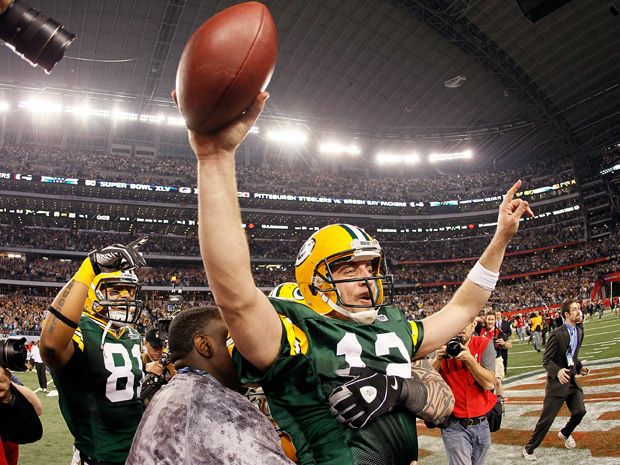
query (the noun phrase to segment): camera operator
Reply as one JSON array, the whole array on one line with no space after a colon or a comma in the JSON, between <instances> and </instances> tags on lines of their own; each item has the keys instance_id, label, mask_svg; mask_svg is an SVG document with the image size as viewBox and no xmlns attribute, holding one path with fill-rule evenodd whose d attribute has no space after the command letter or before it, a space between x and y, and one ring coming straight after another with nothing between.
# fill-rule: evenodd
<instances>
[{"instance_id":1,"label":"camera operator","mask_svg":"<svg viewBox=\"0 0 620 465\"><path fill-rule=\"evenodd\" d=\"M176 373L175 367L169 360L169 356L165 349L165 341L161 339L158 330L152 329L146 333L145 337L144 346L145 350L142 354L142 363L145 376L142 380L140 396L145 408L155 393L173 377Z\"/></svg>"},{"instance_id":2,"label":"camera operator","mask_svg":"<svg viewBox=\"0 0 620 465\"><path fill-rule=\"evenodd\" d=\"M431 364L438 371L451 389L455 399L455 406L452 414L442 427L442 437L448 458L448 464L464 464L479 465L484 464L487 453L491 445L490 430L486 415L495 405L496 397L493 393L495 374L496 354L490 339L473 335L476 322L472 321L459 335L437 350Z\"/></svg>"},{"instance_id":3,"label":"camera operator","mask_svg":"<svg viewBox=\"0 0 620 465\"><path fill-rule=\"evenodd\" d=\"M42 406L36 395L29 389L23 386L16 377L12 375L8 368L16 370L25 370L26 351L24 346L25 338L21 340L8 339L0 341L0 465L18 465L18 444L24 444L38 441L42 436L42 425L38 417L42 412Z\"/></svg>"},{"instance_id":4,"label":"camera operator","mask_svg":"<svg viewBox=\"0 0 620 465\"><path fill-rule=\"evenodd\" d=\"M486 313L485 322L485 326L480 330L479 335L491 340L496 352L496 366L495 371L496 375L495 384L496 394L503 398L503 386L502 384L505 377L505 362L507 359L507 350L512 348L512 342L508 341L509 336L499 328L497 324L496 313L490 311Z\"/></svg>"},{"instance_id":5,"label":"camera operator","mask_svg":"<svg viewBox=\"0 0 620 465\"><path fill-rule=\"evenodd\" d=\"M151 329L145 334L144 346L145 350L142 354L142 360L145 373L152 373L160 376L164 375L166 369L174 373L174 365L166 360L165 341L160 336L157 330Z\"/></svg>"}]
</instances>

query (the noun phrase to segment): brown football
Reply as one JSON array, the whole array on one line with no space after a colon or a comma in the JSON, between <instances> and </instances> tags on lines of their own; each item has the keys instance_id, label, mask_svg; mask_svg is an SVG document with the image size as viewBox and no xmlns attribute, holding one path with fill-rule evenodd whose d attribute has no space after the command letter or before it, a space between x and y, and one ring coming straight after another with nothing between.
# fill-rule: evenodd
<instances>
[{"instance_id":1,"label":"brown football","mask_svg":"<svg viewBox=\"0 0 620 465\"><path fill-rule=\"evenodd\" d=\"M266 6L258 2L244 2L225 9L208 19L192 34L183 51L177 71L176 80L176 97L178 106L188 128L200 133L207 133L218 129L242 115L260 92L266 89L275 68L277 52L277 33L274 21Z\"/></svg>"}]
</instances>

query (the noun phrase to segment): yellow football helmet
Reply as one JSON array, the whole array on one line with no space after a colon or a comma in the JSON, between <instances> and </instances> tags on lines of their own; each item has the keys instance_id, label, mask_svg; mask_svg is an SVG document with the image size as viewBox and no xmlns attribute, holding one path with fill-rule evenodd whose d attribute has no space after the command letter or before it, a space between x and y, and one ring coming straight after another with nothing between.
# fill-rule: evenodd
<instances>
[{"instance_id":1,"label":"yellow football helmet","mask_svg":"<svg viewBox=\"0 0 620 465\"><path fill-rule=\"evenodd\" d=\"M280 284L273 289L272 289L268 296L282 298L295 301L299 303L305 304L304 298L301 292L297 283L293 282L287 282Z\"/></svg>"},{"instance_id":2,"label":"yellow football helmet","mask_svg":"<svg viewBox=\"0 0 620 465\"><path fill-rule=\"evenodd\" d=\"M143 305L143 301L136 299L141 286L135 273L130 270L105 273L101 273L95 276L89 288L86 300L84 306L86 312L100 319L129 324L137 322L139 318Z\"/></svg>"},{"instance_id":3,"label":"yellow football helmet","mask_svg":"<svg viewBox=\"0 0 620 465\"><path fill-rule=\"evenodd\" d=\"M347 224L332 224L315 232L302 247L295 262L296 279L306 304L319 314L325 314L335 311L352 320L362 323L372 322L376 317L378 308L392 304L394 291L393 278L388 274L384 256L378 241L369 236L363 229ZM335 284L344 282L364 282L368 289L371 302L371 306L351 304L343 301ZM332 273L333 265L349 261L361 261L369 260L372 267L372 276L366 277L335 280ZM365 312L352 312L342 307L369 309Z\"/></svg>"}]
</instances>

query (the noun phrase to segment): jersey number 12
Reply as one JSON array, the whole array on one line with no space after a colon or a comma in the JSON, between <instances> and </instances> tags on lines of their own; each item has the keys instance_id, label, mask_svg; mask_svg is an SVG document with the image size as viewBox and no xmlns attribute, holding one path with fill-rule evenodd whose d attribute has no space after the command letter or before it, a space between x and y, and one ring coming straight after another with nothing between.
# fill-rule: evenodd
<instances>
[{"instance_id":1,"label":"jersey number 12","mask_svg":"<svg viewBox=\"0 0 620 465\"><path fill-rule=\"evenodd\" d=\"M395 348L403 356L404 362L400 363L389 363L386 367L386 374L396 376L403 378L411 378L411 365L410 358L404 343L394 332L377 334L374 350L376 356L380 357L390 354L390 349ZM362 346L354 333L347 332L337 344L337 355L341 356L344 355L345 360L350 367L361 368L365 367L366 363L362 359Z\"/></svg>"}]
</instances>

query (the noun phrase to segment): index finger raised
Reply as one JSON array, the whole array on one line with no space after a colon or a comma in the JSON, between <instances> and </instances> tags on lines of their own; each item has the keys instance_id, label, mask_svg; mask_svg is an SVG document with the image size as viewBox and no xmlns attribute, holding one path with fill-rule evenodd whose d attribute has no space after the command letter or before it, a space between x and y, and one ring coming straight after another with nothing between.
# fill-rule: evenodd
<instances>
[{"instance_id":1,"label":"index finger raised","mask_svg":"<svg viewBox=\"0 0 620 465\"><path fill-rule=\"evenodd\" d=\"M136 248L142 245L147 242L149 237L145 235L146 236L142 236L135 240L129 243L126 247L129 248Z\"/></svg>"},{"instance_id":2,"label":"index finger raised","mask_svg":"<svg viewBox=\"0 0 620 465\"><path fill-rule=\"evenodd\" d=\"M503 203L510 203L513 199L515 194L521 186L523 181L519 180L507 191L507 192L504 197Z\"/></svg>"}]
</instances>

